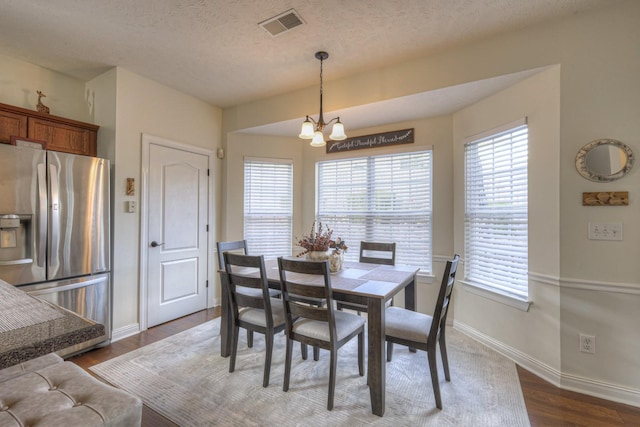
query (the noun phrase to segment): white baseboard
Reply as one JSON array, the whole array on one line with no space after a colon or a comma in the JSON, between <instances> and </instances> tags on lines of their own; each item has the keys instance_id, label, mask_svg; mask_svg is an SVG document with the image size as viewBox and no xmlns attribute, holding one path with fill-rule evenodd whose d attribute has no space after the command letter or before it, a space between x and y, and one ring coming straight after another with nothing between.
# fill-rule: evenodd
<instances>
[{"instance_id":1,"label":"white baseboard","mask_svg":"<svg viewBox=\"0 0 640 427\"><path fill-rule=\"evenodd\" d=\"M139 333L140 331L140 323L134 323L117 329L112 331L112 336L111 341L114 342Z\"/></svg>"},{"instance_id":2,"label":"white baseboard","mask_svg":"<svg viewBox=\"0 0 640 427\"><path fill-rule=\"evenodd\" d=\"M580 393L637 407L640 407L640 390L587 378L569 374L562 374L562 384L561 388Z\"/></svg>"},{"instance_id":3,"label":"white baseboard","mask_svg":"<svg viewBox=\"0 0 640 427\"><path fill-rule=\"evenodd\" d=\"M608 400L633 406L640 407L640 390L635 389L569 374L564 374L560 371L508 345L480 332L466 324L454 320L454 328L510 359L520 366L557 387L568 390Z\"/></svg>"}]
</instances>

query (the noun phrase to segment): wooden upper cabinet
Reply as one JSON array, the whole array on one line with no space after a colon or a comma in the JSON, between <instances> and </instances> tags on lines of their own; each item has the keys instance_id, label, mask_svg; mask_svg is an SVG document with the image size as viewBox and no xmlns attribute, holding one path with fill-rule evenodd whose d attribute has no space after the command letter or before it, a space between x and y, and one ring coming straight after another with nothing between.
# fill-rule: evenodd
<instances>
[{"instance_id":1,"label":"wooden upper cabinet","mask_svg":"<svg viewBox=\"0 0 640 427\"><path fill-rule=\"evenodd\" d=\"M11 136L16 136L39 140L47 142L47 149L76 154L91 156L97 156L97 133L99 126L21 108L0 103L0 142L9 143Z\"/></svg>"},{"instance_id":2,"label":"wooden upper cabinet","mask_svg":"<svg viewBox=\"0 0 640 427\"><path fill-rule=\"evenodd\" d=\"M96 140L97 132L75 126L71 126L38 118L29 117L28 122L28 137L33 139L47 141L47 149L52 150L91 156L96 156Z\"/></svg>"},{"instance_id":3,"label":"wooden upper cabinet","mask_svg":"<svg viewBox=\"0 0 640 427\"><path fill-rule=\"evenodd\" d=\"M10 143L10 137L12 136L27 137L27 116L10 112L8 111L0 110L0 142L5 143Z\"/></svg>"}]
</instances>

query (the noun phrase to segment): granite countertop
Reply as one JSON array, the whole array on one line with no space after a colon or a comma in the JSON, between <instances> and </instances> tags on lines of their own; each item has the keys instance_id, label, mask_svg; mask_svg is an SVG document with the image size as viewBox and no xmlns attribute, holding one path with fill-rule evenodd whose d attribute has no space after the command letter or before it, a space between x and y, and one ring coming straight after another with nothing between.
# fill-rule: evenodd
<instances>
[{"instance_id":1,"label":"granite countertop","mask_svg":"<svg viewBox=\"0 0 640 427\"><path fill-rule=\"evenodd\" d=\"M105 329L103 325L84 318L66 309L31 296L4 281L0 280L0 369L10 366L96 338L105 334Z\"/></svg>"}]
</instances>

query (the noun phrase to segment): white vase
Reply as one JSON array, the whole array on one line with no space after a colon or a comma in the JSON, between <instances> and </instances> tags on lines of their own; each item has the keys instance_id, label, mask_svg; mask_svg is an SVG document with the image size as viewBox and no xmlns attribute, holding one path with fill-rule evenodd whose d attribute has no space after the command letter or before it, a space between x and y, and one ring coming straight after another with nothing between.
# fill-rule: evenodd
<instances>
[{"instance_id":1,"label":"white vase","mask_svg":"<svg viewBox=\"0 0 640 427\"><path fill-rule=\"evenodd\" d=\"M325 250L327 251L311 251L307 253L307 259L313 261L324 261L328 260L330 255L330 250Z\"/></svg>"}]
</instances>

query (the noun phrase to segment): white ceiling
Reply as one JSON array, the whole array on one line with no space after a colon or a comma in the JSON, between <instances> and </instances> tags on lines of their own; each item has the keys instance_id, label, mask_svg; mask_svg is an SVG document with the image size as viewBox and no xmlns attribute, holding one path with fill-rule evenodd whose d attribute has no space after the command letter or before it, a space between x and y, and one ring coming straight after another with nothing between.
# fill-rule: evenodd
<instances>
[{"instance_id":1,"label":"white ceiling","mask_svg":"<svg viewBox=\"0 0 640 427\"><path fill-rule=\"evenodd\" d=\"M331 55L324 65L324 82L368 70L423 56L473 40L609 5L617 0L249 0L0 0L0 53L54 70L86 81L116 65L220 107L227 107L319 84L319 62L314 56L315 51L326 50ZM304 24L272 38L258 23L292 8L302 17ZM466 94L487 92L484 88L467 88L456 95L453 105L464 105ZM499 81L491 81L493 90L500 86ZM434 99L451 99L449 94ZM360 128L352 122L349 127ZM404 104L409 100L395 100Z\"/></svg>"}]
</instances>

